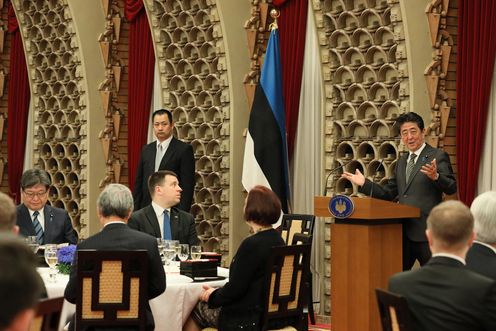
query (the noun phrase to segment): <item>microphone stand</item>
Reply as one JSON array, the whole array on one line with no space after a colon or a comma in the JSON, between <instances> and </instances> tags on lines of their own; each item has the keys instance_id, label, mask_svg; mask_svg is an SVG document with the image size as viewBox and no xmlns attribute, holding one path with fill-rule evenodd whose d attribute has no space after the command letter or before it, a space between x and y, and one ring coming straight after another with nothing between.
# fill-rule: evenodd
<instances>
[{"instance_id":1,"label":"microphone stand","mask_svg":"<svg viewBox=\"0 0 496 331\"><path fill-rule=\"evenodd\" d=\"M333 169L331 169L329 173L326 177L324 185L324 190L322 196L326 196L327 194L327 187L328 181L331 175L332 174L338 170L344 167L349 164L352 160L348 161L343 164L338 166Z\"/></svg>"}]
</instances>

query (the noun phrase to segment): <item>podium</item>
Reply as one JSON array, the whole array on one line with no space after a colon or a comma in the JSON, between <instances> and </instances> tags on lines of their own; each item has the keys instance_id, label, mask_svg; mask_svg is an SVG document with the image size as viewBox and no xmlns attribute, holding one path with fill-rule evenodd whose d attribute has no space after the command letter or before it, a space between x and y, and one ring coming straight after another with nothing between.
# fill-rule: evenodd
<instances>
[{"instance_id":1,"label":"podium","mask_svg":"<svg viewBox=\"0 0 496 331\"><path fill-rule=\"evenodd\" d=\"M401 218L418 218L421 212L418 208L377 199L351 197L355 206L352 214L346 219L336 219L334 224L331 224L331 323L333 331L347 331L351 330L370 331L380 331L381 327L379 313L374 292L374 288L386 288L390 276L402 270L402 229ZM332 217L328 209L330 197L314 197L315 215L321 217Z\"/></svg>"}]
</instances>

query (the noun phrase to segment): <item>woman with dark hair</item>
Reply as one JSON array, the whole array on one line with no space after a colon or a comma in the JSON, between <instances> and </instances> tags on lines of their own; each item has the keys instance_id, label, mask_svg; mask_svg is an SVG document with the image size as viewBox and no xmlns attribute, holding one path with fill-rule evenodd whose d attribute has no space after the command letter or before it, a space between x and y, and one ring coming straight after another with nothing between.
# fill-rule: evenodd
<instances>
[{"instance_id":1,"label":"woman with dark hair","mask_svg":"<svg viewBox=\"0 0 496 331\"><path fill-rule=\"evenodd\" d=\"M215 289L204 285L204 290L200 296L200 301L191 314L184 326L183 330L187 331L200 330L207 327L217 327L219 331L228 330L260 330L260 320L263 308L264 294L264 279L267 261L271 248L275 246L281 246L286 245L278 232L271 227L279 219L281 212L281 203L274 192L263 186L256 186L249 192L245 202L244 217L253 234L244 240L233 258L230 267L229 282L221 288Z\"/></svg>"}]
</instances>

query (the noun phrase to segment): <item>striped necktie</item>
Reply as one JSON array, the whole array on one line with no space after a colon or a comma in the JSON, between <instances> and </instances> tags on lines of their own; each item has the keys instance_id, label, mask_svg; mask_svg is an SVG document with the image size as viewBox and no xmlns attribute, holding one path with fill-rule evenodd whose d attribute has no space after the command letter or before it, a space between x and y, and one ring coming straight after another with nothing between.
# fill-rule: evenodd
<instances>
[{"instance_id":1,"label":"striped necktie","mask_svg":"<svg viewBox=\"0 0 496 331\"><path fill-rule=\"evenodd\" d=\"M406 182L408 183L414 167L415 165L415 159L417 155L414 153L412 153L409 158L409 161L406 168Z\"/></svg>"},{"instance_id":2,"label":"striped necktie","mask_svg":"<svg viewBox=\"0 0 496 331\"><path fill-rule=\"evenodd\" d=\"M36 210L33 214L33 224L35 232L37 239L38 244L42 245L43 244L44 236L44 232L40 223L38 219L39 212L37 211Z\"/></svg>"}]
</instances>

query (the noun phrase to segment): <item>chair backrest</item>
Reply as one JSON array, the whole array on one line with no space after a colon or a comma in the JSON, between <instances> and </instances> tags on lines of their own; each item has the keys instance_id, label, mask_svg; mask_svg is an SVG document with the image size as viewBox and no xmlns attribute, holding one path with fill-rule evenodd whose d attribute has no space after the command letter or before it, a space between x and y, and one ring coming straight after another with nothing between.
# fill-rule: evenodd
<instances>
[{"instance_id":1,"label":"chair backrest","mask_svg":"<svg viewBox=\"0 0 496 331\"><path fill-rule=\"evenodd\" d=\"M272 320L292 320L298 330L303 329L303 309L306 303L305 288L305 280L309 275L311 245L305 244L300 245L282 246L272 247L271 254L268 260L265 283L267 285L264 312L262 318L262 330L266 330Z\"/></svg>"},{"instance_id":2,"label":"chair backrest","mask_svg":"<svg viewBox=\"0 0 496 331\"><path fill-rule=\"evenodd\" d=\"M138 326L140 330L144 330L146 325L146 310L148 298L147 292L148 280L148 262L146 250L111 251L93 250L77 250L77 257L78 296L76 306L76 331L84 327L97 326L103 327L108 326Z\"/></svg>"},{"instance_id":3,"label":"chair backrest","mask_svg":"<svg viewBox=\"0 0 496 331\"><path fill-rule=\"evenodd\" d=\"M300 233L309 235L313 235L313 232L315 220L315 216L307 214L284 214L282 219L281 226L281 235L283 239L289 246L293 241L293 237L295 233Z\"/></svg>"},{"instance_id":4,"label":"chair backrest","mask_svg":"<svg viewBox=\"0 0 496 331\"><path fill-rule=\"evenodd\" d=\"M379 289L375 289L383 331L407 331L411 330L410 313L406 299L403 296Z\"/></svg>"},{"instance_id":5,"label":"chair backrest","mask_svg":"<svg viewBox=\"0 0 496 331\"><path fill-rule=\"evenodd\" d=\"M44 299L39 301L36 307L36 311L35 316L30 325L29 331L54 331L58 330L64 298L62 297L56 297L58 298Z\"/></svg>"}]
</instances>

